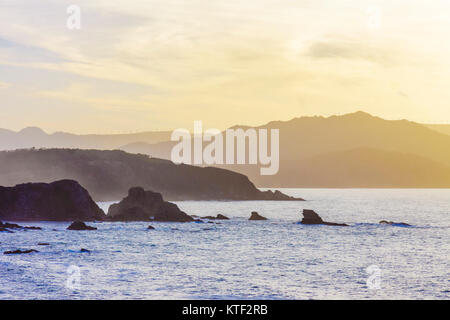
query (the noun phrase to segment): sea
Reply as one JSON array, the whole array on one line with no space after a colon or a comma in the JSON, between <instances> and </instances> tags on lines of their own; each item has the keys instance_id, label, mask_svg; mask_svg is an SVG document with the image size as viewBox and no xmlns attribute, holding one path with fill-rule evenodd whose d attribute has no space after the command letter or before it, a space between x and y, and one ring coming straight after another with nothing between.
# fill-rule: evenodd
<instances>
[{"instance_id":1,"label":"sea","mask_svg":"<svg viewBox=\"0 0 450 320\"><path fill-rule=\"evenodd\" d=\"M223 214L231 219L212 223L104 222L88 223L99 229L95 231L67 231L68 223L42 222L19 224L41 226L42 230L16 231L12 233L0 232L0 299L230 299L234 300L253 299L450 299L450 189L279 189L290 195L305 198L305 202L289 201L180 201L176 204L188 214L202 216ZM313 209L326 221L348 223L348 227L299 224L303 209ZM5 250L34 249L40 252L16 255L4 255ZM253 210L266 217L267 221L247 221ZM406 223L411 226L379 224L380 219ZM106 211L111 203L98 203ZM156 229L148 230L150 224Z\"/></svg>"}]
</instances>

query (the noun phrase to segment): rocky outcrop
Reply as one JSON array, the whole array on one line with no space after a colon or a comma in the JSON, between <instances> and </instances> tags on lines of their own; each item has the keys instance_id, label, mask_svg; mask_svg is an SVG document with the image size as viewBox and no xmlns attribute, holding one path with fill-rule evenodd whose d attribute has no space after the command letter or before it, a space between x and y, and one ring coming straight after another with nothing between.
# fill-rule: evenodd
<instances>
[{"instance_id":1,"label":"rocky outcrop","mask_svg":"<svg viewBox=\"0 0 450 320\"><path fill-rule=\"evenodd\" d=\"M12 229L29 230L40 230L43 228L31 226L21 226L17 224L5 223L4 223L0 221L0 232L12 232L8 229Z\"/></svg>"},{"instance_id":2,"label":"rocky outcrop","mask_svg":"<svg viewBox=\"0 0 450 320\"><path fill-rule=\"evenodd\" d=\"M63 180L50 183L30 183L18 185L14 187L0 187L0 219L16 221L63 221L84 220L88 221L97 220L103 220L105 217L104 213L92 199L87 191L78 182L71 180Z\"/></svg>"},{"instance_id":3,"label":"rocky outcrop","mask_svg":"<svg viewBox=\"0 0 450 320\"><path fill-rule=\"evenodd\" d=\"M303 218L301 222L301 224L312 225L320 225L339 226L349 226L346 224L336 223L323 221L321 217L314 211L312 210L304 209L303 212Z\"/></svg>"},{"instance_id":4,"label":"rocky outcrop","mask_svg":"<svg viewBox=\"0 0 450 320\"><path fill-rule=\"evenodd\" d=\"M268 220L268 219L260 215L256 212L252 212L251 215L252 216L248 219L252 221L263 220Z\"/></svg>"},{"instance_id":5,"label":"rocky outcrop","mask_svg":"<svg viewBox=\"0 0 450 320\"><path fill-rule=\"evenodd\" d=\"M23 250L17 249L19 250L9 251L4 252L5 255L16 254L26 254L36 252L40 252L38 251L33 249Z\"/></svg>"},{"instance_id":6,"label":"rocky outcrop","mask_svg":"<svg viewBox=\"0 0 450 320\"><path fill-rule=\"evenodd\" d=\"M278 190L273 191L269 190L268 191L264 191L262 192L259 200L263 200L282 201L305 201L305 200L301 198L297 198L290 196L287 195L283 193Z\"/></svg>"},{"instance_id":7,"label":"rocky outcrop","mask_svg":"<svg viewBox=\"0 0 450 320\"><path fill-rule=\"evenodd\" d=\"M212 216L208 216L202 217L202 219L215 220L229 220L229 218L221 214L218 214L216 217Z\"/></svg>"},{"instance_id":8,"label":"rocky outcrop","mask_svg":"<svg viewBox=\"0 0 450 320\"><path fill-rule=\"evenodd\" d=\"M401 226L410 226L412 225L402 222L396 222L383 220L378 223L383 224L392 225Z\"/></svg>"},{"instance_id":9,"label":"rocky outcrop","mask_svg":"<svg viewBox=\"0 0 450 320\"><path fill-rule=\"evenodd\" d=\"M194 220L194 219L179 209L178 206L172 203L164 201L162 195L158 193L150 191L146 191L140 187L134 187L129 190L127 197L123 199L120 203L111 205L108 212L108 220L113 221L152 221L150 220L165 222L189 222Z\"/></svg>"},{"instance_id":10,"label":"rocky outcrop","mask_svg":"<svg viewBox=\"0 0 450 320\"><path fill-rule=\"evenodd\" d=\"M75 221L66 229L69 230L74 230L78 231L85 230L97 230L97 228L86 225L84 222L80 221Z\"/></svg>"}]
</instances>

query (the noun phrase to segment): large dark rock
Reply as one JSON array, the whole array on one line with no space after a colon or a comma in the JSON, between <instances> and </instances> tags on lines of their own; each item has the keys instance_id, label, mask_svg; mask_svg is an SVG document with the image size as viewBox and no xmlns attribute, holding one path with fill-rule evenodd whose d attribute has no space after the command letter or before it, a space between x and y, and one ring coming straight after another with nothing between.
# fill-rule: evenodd
<instances>
[{"instance_id":1,"label":"large dark rock","mask_svg":"<svg viewBox=\"0 0 450 320\"><path fill-rule=\"evenodd\" d=\"M311 225L315 225L319 224L320 225L339 226L348 226L347 224L343 224L330 222L323 221L321 217L314 211L312 210L304 209L303 212L303 218L301 222L301 224Z\"/></svg>"},{"instance_id":2,"label":"large dark rock","mask_svg":"<svg viewBox=\"0 0 450 320\"><path fill-rule=\"evenodd\" d=\"M146 191L140 187L134 187L129 190L127 197L123 199L120 203L111 205L108 212L108 219L112 221L150 221L150 220L166 222L186 222L193 221L194 219L179 209L178 206L172 203L164 201L162 195L158 193L150 191Z\"/></svg>"},{"instance_id":3,"label":"large dark rock","mask_svg":"<svg viewBox=\"0 0 450 320\"><path fill-rule=\"evenodd\" d=\"M262 220L266 220L268 219L260 215L256 212L252 212L251 215L252 216L248 219L253 221Z\"/></svg>"},{"instance_id":4,"label":"large dark rock","mask_svg":"<svg viewBox=\"0 0 450 320\"><path fill-rule=\"evenodd\" d=\"M97 230L97 228L86 225L84 222L80 221L75 221L66 229L69 230L74 230L78 231L85 230Z\"/></svg>"},{"instance_id":5,"label":"large dark rock","mask_svg":"<svg viewBox=\"0 0 450 320\"><path fill-rule=\"evenodd\" d=\"M17 185L14 187L0 187L0 219L16 221L63 221L84 220L88 221L97 220L104 220L105 214L92 199L87 191L78 182L71 180L62 180L51 183L32 183Z\"/></svg>"}]
</instances>

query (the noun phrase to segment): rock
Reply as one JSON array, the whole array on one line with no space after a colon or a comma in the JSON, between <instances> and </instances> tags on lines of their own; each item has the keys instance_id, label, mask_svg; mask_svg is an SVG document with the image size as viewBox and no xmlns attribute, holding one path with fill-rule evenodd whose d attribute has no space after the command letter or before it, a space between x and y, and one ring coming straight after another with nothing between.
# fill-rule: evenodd
<instances>
[{"instance_id":1,"label":"rock","mask_svg":"<svg viewBox=\"0 0 450 320\"><path fill-rule=\"evenodd\" d=\"M164 201L162 195L158 193L150 191L146 191L140 187L134 187L129 190L127 197L123 199L120 203L111 205L108 212L108 220L113 221L149 221L151 220L165 222L185 222L194 221L194 219L179 209L178 206L172 203Z\"/></svg>"},{"instance_id":2,"label":"rock","mask_svg":"<svg viewBox=\"0 0 450 320\"><path fill-rule=\"evenodd\" d=\"M83 253L90 253L90 250L83 248L81 248L80 252Z\"/></svg>"},{"instance_id":3,"label":"rock","mask_svg":"<svg viewBox=\"0 0 450 320\"><path fill-rule=\"evenodd\" d=\"M51 183L30 183L17 185L14 187L0 187L0 219L5 219L15 221L71 221L80 219L86 221L99 220L103 220L105 217L104 213L92 199L87 191L75 181L71 180L62 180Z\"/></svg>"},{"instance_id":4,"label":"rock","mask_svg":"<svg viewBox=\"0 0 450 320\"><path fill-rule=\"evenodd\" d=\"M16 224L6 223L0 222L0 226L1 228L12 229L21 229L22 227L20 225Z\"/></svg>"},{"instance_id":5,"label":"rock","mask_svg":"<svg viewBox=\"0 0 450 320\"><path fill-rule=\"evenodd\" d=\"M132 207L130 208L123 208L121 212L113 216L113 219L111 216L111 220L116 221L151 221L150 214L149 216L148 212L141 207Z\"/></svg>"},{"instance_id":6,"label":"rock","mask_svg":"<svg viewBox=\"0 0 450 320\"><path fill-rule=\"evenodd\" d=\"M39 242L38 245L41 246L49 246L50 244L49 243Z\"/></svg>"},{"instance_id":7,"label":"rock","mask_svg":"<svg viewBox=\"0 0 450 320\"><path fill-rule=\"evenodd\" d=\"M23 250L17 249L19 250L11 251L7 251L3 253L7 255L12 254L24 254L36 252L40 252L39 251L32 249L27 250Z\"/></svg>"},{"instance_id":8,"label":"rock","mask_svg":"<svg viewBox=\"0 0 450 320\"><path fill-rule=\"evenodd\" d=\"M24 229L29 230L42 230L42 229L41 227L29 226L31 227L25 226L27 227L23 227Z\"/></svg>"},{"instance_id":9,"label":"rock","mask_svg":"<svg viewBox=\"0 0 450 320\"><path fill-rule=\"evenodd\" d=\"M378 223L383 224L394 225L401 226L410 226L412 225L402 222L396 222L383 220Z\"/></svg>"},{"instance_id":10,"label":"rock","mask_svg":"<svg viewBox=\"0 0 450 320\"><path fill-rule=\"evenodd\" d=\"M149 225L147 229L150 230L155 230L155 228L153 226Z\"/></svg>"},{"instance_id":11,"label":"rock","mask_svg":"<svg viewBox=\"0 0 450 320\"><path fill-rule=\"evenodd\" d=\"M348 226L347 224L343 224L330 222L323 221L321 217L314 211L312 210L304 209L303 212L303 218L301 222L301 224L311 225L315 225L320 224L320 225L339 226Z\"/></svg>"},{"instance_id":12,"label":"rock","mask_svg":"<svg viewBox=\"0 0 450 320\"><path fill-rule=\"evenodd\" d=\"M42 228L38 227L31 226L26 226L24 227L17 224L5 223L4 223L0 221L0 231L7 231L11 232L11 231L7 229L13 229L32 230L42 230Z\"/></svg>"},{"instance_id":13,"label":"rock","mask_svg":"<svg viewBox=\"0 0 450 320\"><path fill-rule=\"evenodd\" d=\"M278 190L273 191L269 190L267 191L261 192L260 196L260 200L264 200L281 201L305 201L305 200L301 198L297 198L289 196L285 194L284 194Z\"/></svg>"},{"instance_id":14,"label":"rock","mask_svg":"<svg viewBox=\"0 0 450 320\"><path fill-rule=\"evenodd\" d=\"M66 229L69 230L78 230L76 231L85 230L97 230L97 228L86 225L84 222L80 221L75 221Z\"/></svg>"},{"instance_id":15,"label":"rock","mask_svg":"<svg viewBox=\"0 0 450 320\"><path fill-rule=\"evenodd\" d=\"M202 217L203 219L214 220L229 220L229 218L221 214L218 214L216 217L212 216L208 216Z\"/></svg>"},{"instance_id":16,"label":"rock","mask_svg":"<svg viewBox=\"0 0 450 320\"><path fill-rule=\"evenodd\" d=\"M253 221L260 220L266 220L268 219L260 215L256 212L252 212L251 215L252 216L248 219Z\"/></svg>"}]
</instances>

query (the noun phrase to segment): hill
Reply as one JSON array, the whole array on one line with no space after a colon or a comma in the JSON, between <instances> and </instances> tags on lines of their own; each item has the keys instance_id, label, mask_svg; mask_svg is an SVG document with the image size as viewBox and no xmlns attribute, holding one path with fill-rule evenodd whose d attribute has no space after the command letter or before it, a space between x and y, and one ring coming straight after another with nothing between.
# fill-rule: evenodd
<instances>
[{"instance_id":1,"label":"hill","mask_svg":"<svg viewBox=\"0 0 450 320\"><path fill-rule=\"evenodd\" d=\"M145 189L161 193L165 199L170 200L296 200L278 192L262 192L244 175L218 168L203 168L186 165L178 165L166 160L151 158L144 155L135 155L120 151L81 150L77 149L47 149L37 150L27 150L5 151L0 152L0 185L9 186L30 182L49 182L65 179L77 180L87 190L96 201L109 201L121 199L126 195L131 187L141 186Z\"/></svg>"}]
</instances>

